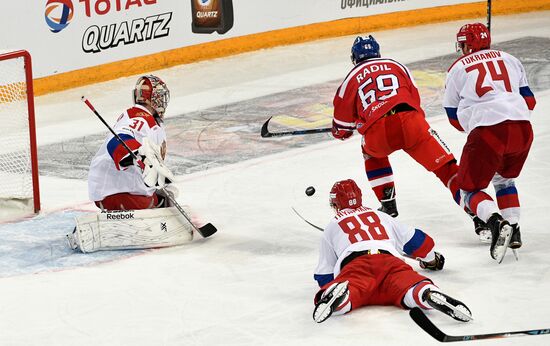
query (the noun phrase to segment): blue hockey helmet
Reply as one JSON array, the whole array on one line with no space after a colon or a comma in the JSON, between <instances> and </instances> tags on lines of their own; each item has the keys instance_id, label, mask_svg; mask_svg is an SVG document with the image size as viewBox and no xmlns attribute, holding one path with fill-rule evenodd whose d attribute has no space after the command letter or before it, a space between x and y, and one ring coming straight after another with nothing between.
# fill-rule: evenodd
<instances>
[{"instance_id":1,"label":"blue hockey helmet","mask_svg":"<svg viewBox=\"0 0 550 346\"><path fill-rule=\"evenodd\" d=\"M351 51L351 59L354 65L355 65L367 59L380 57L380 47L378 43L371 34L367 37L358 36L355 40L352 46Z\"/></svg>"}]
</instances>

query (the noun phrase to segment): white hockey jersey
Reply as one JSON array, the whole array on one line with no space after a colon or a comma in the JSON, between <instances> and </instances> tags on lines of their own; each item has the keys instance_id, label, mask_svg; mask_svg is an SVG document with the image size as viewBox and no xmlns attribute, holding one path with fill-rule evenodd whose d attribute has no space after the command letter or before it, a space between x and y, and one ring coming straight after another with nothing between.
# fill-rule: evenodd
<instances>
[{"instance_id":1,"label":"white hockey jersey","mask_svg":"<svg viewBox=\"0 0 550 346\"><path fill-rule=\"evenodd\" d=\"M90 201L101 201L107 196L119 193L131 193L129 194L151 196L156 189L148 187L144 184L141 169L134 165L124 167L120 165L121 161L129 155L126 149L115 138L111 133L106 139L92 160L88 175L88 189ZM161 147L161 154L166 155L166 134L162 123L158 123L154 116L144 107L140 105L135 105L121 114L112 129L121 137L131 150L136 151L141 145L143 138L148 137L150 141Z\"/></svg>"},{"instance_id":2,"label":"white hockey jersey","mask_svg":"<svg viewBox=\"0 0 550 346\"><path fill-rule=\"evenodd\" d=\"M528 82L524 68L520 61L511 55L502 51L486 49L459 58L448 70L443 104L452 125L468 133L478 126L489 126L508 120L529 120L531 106L528 107L529 98L534 97L528 86Z\"/></svg>"},{"instance_id":3,"label":"white hockey jersey","mask_svg":"<svg viewBox=\"0 0 550 346\"><path fill-rule=\"evenodd\" d=\"M346 209L339 211L326 227L321 241L319 261L313 277L320 283L329 281L339 274L342 261L353 252L369 250L385 250L397 257L404 255L414 258L419 258L425 261L432 261L435 257L433 239L422 231L402 224L387 214L363 206L356 209Z\"/></svg>"}]
</instances>

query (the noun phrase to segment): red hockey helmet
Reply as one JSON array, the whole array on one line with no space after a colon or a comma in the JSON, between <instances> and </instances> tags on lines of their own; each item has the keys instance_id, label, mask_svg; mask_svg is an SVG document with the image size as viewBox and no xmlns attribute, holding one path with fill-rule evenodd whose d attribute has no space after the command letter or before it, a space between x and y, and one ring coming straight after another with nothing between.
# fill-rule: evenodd
<instances>
[{"instance_id":1,"label":"red hockey helmet","mask_svg":"<svg viewBox=\"0 0 550 346\"><path fill-rule=\"evenodd\" d=\"M160 118L163 118L167 106L170 99L170 93L165 83L160 78L152 75L141 76L137 81L133 94L134 103L146 105L152 107L157 113Z\"/></svg>"},{"instance_id":2,"label":"red hockey helmet","mask_svg":"<svg viewBox=\"0 0 550 346\"><path fill-rule=\"evenodd\" d=\"M472 24L467 24L461 27L456 36L457 40L457 50L462 50L464 54L476 52L480 50L490 48L491 40L490 33L488 29L484 24L480 23L474 23ZM469 51L463 51L465 46L469 47Z\"/></svg>"},{"instance_id":3,"label":"red hockey helmet","mask_svg":"<svg viewBox=\"0 0 550 346\"><path fill-rule=\"evenodd\" d=\"M362 206L362 194L361 190L353 179L349 179L347 180L339 181L334 184L330 191L330 195L329 202L331 207L338 211L343 209L350 208L354 209Z\"/></svg>"}]
</instances>

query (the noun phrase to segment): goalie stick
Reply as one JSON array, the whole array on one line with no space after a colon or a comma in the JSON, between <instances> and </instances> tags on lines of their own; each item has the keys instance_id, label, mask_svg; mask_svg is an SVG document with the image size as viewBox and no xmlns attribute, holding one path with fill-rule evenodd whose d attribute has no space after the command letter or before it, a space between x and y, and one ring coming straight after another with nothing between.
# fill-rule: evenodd
<instances>
[{"instance_id":1,"label":"goalie stick","mask_svg":"<svg viewBox=\"0 0 550 346\"><path fill-rule=\"evenodd\" d=\"M202 227L198 227L193 224L190 218L187 214L171 194L167 193L164 187L159 190L163 191L170 201L182 215L191 225L195 231L196 231L204 238L210 237L212 235L217 232L216 227L210 223L208 223ZM82 96L81 99L109 130L117 140L128 152L132 156L135 161L141 161L135 154L112 128L111 128L86 97Z\"/></svg>"},{"instance_id":2,"label":"goalie stick","mask_svg":"<svg viewBox=\"0 0 550 346\"><path fill-rule=\"evenodd\" d=\"M269 122L272 118L271 116L263 125L261 129L261 137L265 138L272 137L284 136L297 135L301 135L319 133L330 132L332 128L318 128L314 129L300 130L280 132L271 132L268 130L268 126Z\"/></svg>"},{"instance_id":3,"label":"goalie stick","mask_svg":"<svg viewBox=\"0 0 550 346\"><path fill-rule=\"evenodd\" d=\"M409 314L415 323L435 339L441 342L472 341L471 340L491 339L521 336L526 336L550 334L550 329L539 329L518 331L504 332L485 334L459 335L461 336L448 335L443 332L436 326L430 320L420 308L414 308L410 310Z\"/></svg>"}]
</instances>

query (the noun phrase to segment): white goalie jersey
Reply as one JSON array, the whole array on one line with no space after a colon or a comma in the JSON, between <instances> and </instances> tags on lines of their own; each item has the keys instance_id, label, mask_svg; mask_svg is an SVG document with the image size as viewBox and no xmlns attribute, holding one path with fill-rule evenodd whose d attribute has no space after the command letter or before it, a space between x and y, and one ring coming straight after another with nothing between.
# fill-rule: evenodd
<instances>
[{"instance_id":1,"label":"white goalie jersey","mask_svg":"<svg viewBox=\"0 0 550 346\"><path fill-rule=\"evenodd\" d=\"M89 169L88 182L89 197L91 201L100 201L108 196L120 193L127 193L138 195L151 196L155 191L155 187L148 187L144 184L141 169L133 164L128 152L113 135L109 135L93 158ZM140 105L135 105L123 113L118 119L113 129L132 151L138 150L145 137L161 148L161 154L164 160L166 152L166 134L162 123L158 123L154 116L144 107Z\"/></svg>"}]
</instances>

